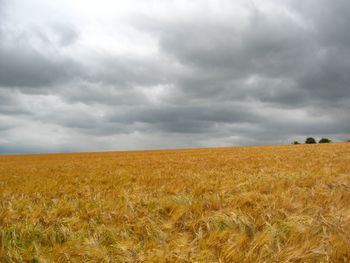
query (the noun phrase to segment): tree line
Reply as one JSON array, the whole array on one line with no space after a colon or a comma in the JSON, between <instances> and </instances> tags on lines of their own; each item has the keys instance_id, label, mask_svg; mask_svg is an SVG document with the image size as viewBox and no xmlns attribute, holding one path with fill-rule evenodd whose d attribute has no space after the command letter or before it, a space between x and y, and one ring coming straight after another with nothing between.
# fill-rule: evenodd
<instances>
[{"instance_id":1,"label":"tree line","mask_svg":"<svg viewBox=\"0 0 350 263\"><path fill-rule=\"evenodd\" d=\"M318 142L312 137L308 137L307 139L306 137L305 144L315 144ZM318 143L331 143L332 141L330 139L326 138L321 138ZM293 141L295 142L293 142L291 143L295 145L297 144L301 144L297 141Z\"/></svg>"}]
</instances>

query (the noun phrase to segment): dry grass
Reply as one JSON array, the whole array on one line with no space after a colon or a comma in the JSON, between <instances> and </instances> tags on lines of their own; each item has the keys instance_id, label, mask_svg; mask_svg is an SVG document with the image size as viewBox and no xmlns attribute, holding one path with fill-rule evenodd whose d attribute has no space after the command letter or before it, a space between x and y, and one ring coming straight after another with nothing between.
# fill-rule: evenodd
<instances>
[{"instance_id":1,"label":"dry grass","mask_svg":"<svg viewBox=\"0 0 350 263\"><path fill-rule=\"evenodd\" d=\"M332 143L334 144L258 147L129 152L62 154L15 156L0 156L0 262L209 262L350 262L350 143Z\"/></svg>"}]
</instances>

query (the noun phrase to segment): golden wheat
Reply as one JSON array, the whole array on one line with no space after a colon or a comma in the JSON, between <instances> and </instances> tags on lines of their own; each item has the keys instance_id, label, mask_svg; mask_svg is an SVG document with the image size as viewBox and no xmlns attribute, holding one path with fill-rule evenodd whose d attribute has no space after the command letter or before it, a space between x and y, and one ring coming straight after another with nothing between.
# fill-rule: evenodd
<instances>
[{"instance_id":1,"label":"golden wheat","mask_svg":"<svg viewBox=\"0 0 350 263\"><path fill-rule=\"evenodd\" d=\"M61 154L0 156L0 261L5 262L350 262L350 143L333 143L321 145L301 145L155 151Z\"/></svg>"}]
</instances>

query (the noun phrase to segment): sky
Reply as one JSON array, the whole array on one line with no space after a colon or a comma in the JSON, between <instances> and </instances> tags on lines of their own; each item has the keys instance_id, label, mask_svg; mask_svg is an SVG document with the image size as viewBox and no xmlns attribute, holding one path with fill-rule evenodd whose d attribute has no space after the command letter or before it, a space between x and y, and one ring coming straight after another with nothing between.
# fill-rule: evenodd
<instances>
[{"instance_id":1,"label":"sky","mask_svg":"<svg viewBox=\"0 0 350 263\"><path fill-rule=\"evenodd\" d=\"M249 0L245 1L207 0L133 0L123 1L101 0L66 0L58 1L36 0L0 0L0 153L31 153L122 150L281 144L288 144L295 140L302 142L309 136L317 138L327 137L335 141L350 140L350 1L346 0Z\"/></svg>"}]
</instances>

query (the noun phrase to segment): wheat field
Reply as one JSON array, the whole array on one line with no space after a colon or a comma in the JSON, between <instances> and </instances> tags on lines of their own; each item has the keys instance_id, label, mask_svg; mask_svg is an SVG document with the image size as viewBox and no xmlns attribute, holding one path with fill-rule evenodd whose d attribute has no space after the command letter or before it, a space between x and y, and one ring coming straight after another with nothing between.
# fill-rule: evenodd
<instances>
[{"instance_id":1,"label":"wheat field","mask_svg":"<svg viewBox=\"0 0 350 263\"><path fill-rule=\"evenodd\" d=\"M27 155L0 156L0 262L350 262L350 143L334 143L320 145L300 145L147 151L93 153Z\"/></svg>"}]
</instances>

